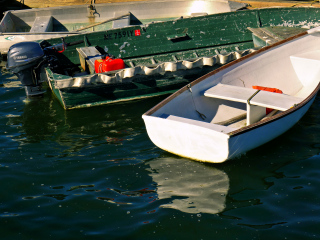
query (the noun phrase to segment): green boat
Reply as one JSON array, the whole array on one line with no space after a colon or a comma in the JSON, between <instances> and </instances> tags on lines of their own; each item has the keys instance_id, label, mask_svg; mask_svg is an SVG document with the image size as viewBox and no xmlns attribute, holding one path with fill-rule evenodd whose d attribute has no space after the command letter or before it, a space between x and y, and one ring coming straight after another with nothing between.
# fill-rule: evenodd
<instances>
[{"instance_id":1,"label":"green boat","mask_svg":"<svg viewBox=\"0 0 320 240\"><path fill-rule=\"evenodd\" d=\"M271 8L267 9L246 10L217 14L190 17L161 22L157 22L103 31L46 40L39 42L19 43L9 48L7 68L17 74L21 81L26 87L27 95L42 93L41 82L47 82L50 88L65 109L80 108L161 95L169 94L186 85L195 79L229 62L248 54L256 49L296 34L319 25L320 21L319 8ZM125 68L107 72L95 73L95 62L108 54L124 61ZM34 80L28 82L30 78Z\"/></svg>"},{"instance_id":2,"label":"green boat","mask_svg":"<svg viewBox=\"0 0 320 240\"><path fill-rule=\"evenodd\" d=\"M245 8L248 4L230 1L211 0L154 0L150 1L143 1L88 4L65 6L54 7L36 8L21 10L6 11L0 23L0 53L7 54L9 47L19 42L28 41L32 41L82 34L85 32L92 32L118 28L131 25L145 24L154 21L163 21L175 19L181 16L189 16L203 14L213 14L234 11ZM86 3L91 2L87 0Z\"/></svg>"}]
</instances>

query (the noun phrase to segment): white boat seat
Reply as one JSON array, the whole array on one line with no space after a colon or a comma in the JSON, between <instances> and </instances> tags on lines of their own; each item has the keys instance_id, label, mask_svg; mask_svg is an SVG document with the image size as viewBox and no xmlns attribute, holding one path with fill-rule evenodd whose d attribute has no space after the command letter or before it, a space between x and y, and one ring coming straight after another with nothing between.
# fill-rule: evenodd
<instances>
[{"instance_id":1,"label":"white boat seat","mask_svg":"<svg viewBox=\"0 0 320 240\"><path fill-rule=\"evenodd\" d=\"M202 127L213 130L219 132L224 133L228 133L233 131L237 129L237 128L230 127L216 124L200 121L187 118L180 117L172 115L169 115L166 119L170 120L177 121L184 123L190 124Z\"/></svg>"},{"instance_id":2,"label":"white boat seat","mask_svg":"<svg viewBox=\"0 0 320 240\"><path fill-rule=\"evenodd\" d=\"M257 90L255 89L240 87L231 85L221 84L217 84L217 85L205 91L204 95L208 97L223 99L238 102L247 103L247 101L251 96L257 92Z\"/></svg>"},{"instance_id":3,"label":"white boat seat","mask_svg":"<svg viewBox=\"0 0 320 240\"><path fill-rule=\"evenodd\" d=\"M242 87L230 85L222 84L217 84L217 85L205 91L204 96L209 97L216 98L245 103L247 103L247 126L259 120L264 117L266 113L265 109L268 108L284 111L299 103L304 99L284 94L274 93L265 91Z\"/></svg>"},{"instance_id":4,"label":"white boat seat","mask_svg":"<svg viewBox=\"0 0 320 240\"><path fill-rule=\"evenodd\" d=\"M95 60L100 59L101 59L102 54L94 47L92 45L91 47L87 47L77 48L79 55L81 67L86 71L92 74L95 73L95 69L94 64L95 64Z\"/></svg>"},{"instance_id":5,"label":"white boat seat","mask_svg":"<svg viewBox=\"0 0 320 240\"><path fill-rule=\"evenodd\" d=\"M319 74L318 67L320 63L320 50L316 50L311 52L306 52L295 55L290 56L290 59L293 66L294 70L297 75L303 86L307 86L314 82L314 78L319 78Z\"/></svg>"},{"instance_id":6,"label":"white boat seat","mask_svg":"<svg viewBox=\"0 0 320 240\"><path fill-rule=\"evenodd\" d=\"M263 107L268 108L277 109L275 110L285 111L290 108L297 104L298 104L304 99L284 94L275 93L264 91L259 91L249 102L249 104Z\"/></svg>"},{"instance_id":7,"label":"white boat seat","mask_svg":"<svg viewBox=\"0 0 320 240\"><path fill-rule=\"evenodd\" d=\"M40 32L38 33L45 32L52 32L53 30L53 17L51 16L42 16L40 17L36 17L34 22L30 30L31 33L35 33Z\"/></svg>"}]
</instances>

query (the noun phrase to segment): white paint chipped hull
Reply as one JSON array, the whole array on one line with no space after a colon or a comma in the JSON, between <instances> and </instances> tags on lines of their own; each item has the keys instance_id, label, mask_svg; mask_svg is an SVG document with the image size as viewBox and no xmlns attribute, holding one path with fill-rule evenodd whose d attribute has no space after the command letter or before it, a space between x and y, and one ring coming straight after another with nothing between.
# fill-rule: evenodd
<instances>
[{"instance_id":1,"label":"white paint chipped hull","mask_svg":"<svg viewBox=\"0 0 320 240\"><path fill-rule=\"evenodd\" d=\"M220 163L238 156L262 145L281 135L295 125L308 110L312 104L320 87L320 27L305 33L303 33L248 55L208 74L176 92L143 115L144 120L148 134L153 143L162 149L177 155L200 161L215 163ZM252 89L254 85L281 89L283 94L273 93ZM274 116L266 115L266 108L272 106ZM246 117L237 121L230 121L237 118L240 112ZM243 93L253 91L252 96L243 98ZM217 86L222 87L226 86L225 91L216 92ZM227 86L239 92L229 92ZM282 107L289 103L288 107Z\"/></svg>"}]
</instances>

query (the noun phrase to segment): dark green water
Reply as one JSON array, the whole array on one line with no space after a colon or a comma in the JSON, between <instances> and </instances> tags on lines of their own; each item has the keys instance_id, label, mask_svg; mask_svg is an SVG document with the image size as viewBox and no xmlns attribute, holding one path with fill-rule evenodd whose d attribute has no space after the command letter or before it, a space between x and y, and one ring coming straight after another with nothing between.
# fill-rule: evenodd
<instances>
[{"instance_id":1,"label":"dark green water","mask_svg":"<svg viewBox=\"0 0 320 240\"><path fill-rule=\"evenodd\" d=\"M232 161L217 165L200 163L172 155L159 149L149 140L141 115L163 98L158 98L80 110L65 111L48 91L44 98L33 101L26 101L24 90L16 78L2 70L0 78L0 172L0 239L193 239L269 239L320 239L320 97L316 99L311 109L297 125L281 137Z\"/></svg>"}]
</instances>

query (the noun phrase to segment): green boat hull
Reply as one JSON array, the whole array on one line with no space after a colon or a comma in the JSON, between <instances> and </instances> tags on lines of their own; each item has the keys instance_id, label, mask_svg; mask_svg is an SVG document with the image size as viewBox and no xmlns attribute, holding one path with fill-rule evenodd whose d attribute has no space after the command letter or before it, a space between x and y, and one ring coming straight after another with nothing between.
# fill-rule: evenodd
<instances>
[{"instance_id":1,"label":"green boat hull","mask_svg":"<svg viewBox=\"0 0 320 240\"><path fill-rule=\"evenodd\" d=\"M218 66L212 67L202 67L204 68L171 73L167 73L164 75L142 76L136 76L129 83L109 84L101 84L92 86L57 89L54 81L49 81L50 87L53 93L65 109L70 109L90 107L119 102L152 97L171 94L197 78L217 68Z\"/></svg>"},{"instance_id":2,"label":"green boat hull","mask_svg":"<svg viewBox=\"0 0 320 240\"><path fill-rule=\"evenodd\" d=\"M255 48L255 43L259 42L259 46L268 45L264 41L258 41L248 28L266 28L278 35L279 39L288 37L302 31L306 28L312 28L318 26L320 22L319 8L272 8L266 9L248 10L181 19L170 21L153 23L148 25L132 26L123 28L66 37L64 41L69 42L83 40L82 44L67 48L65 52L61 54L60 61L65 69L71 69L81 64L77 48L94 46L124 60L126 67L130 68L138 66L153 66L168 62L190 61L215 55L226 55L230 52L238 52ZM189 83L204 74L220 66L223 63L219 62L212 66L203 66L187 70L149 76L134 76L129 83L120 82L115 84L90 84L85 86L75 87L74 86L61 88L57 86L58 82L71 77L61 74L56 74L47 69L48 82L54 94L61 103L65 109L87 107L116 102L168 94ZM60 38L46 40L45 44L54 45L61 42ZM294 29L288 32L287 27ZM284 30L279 30L281 26ZM230 61L235 60L231 57Z\"/></svg>"}]
</instances>

